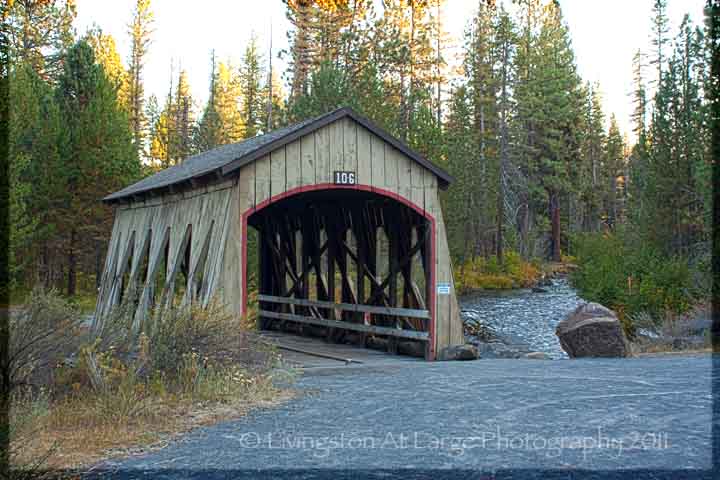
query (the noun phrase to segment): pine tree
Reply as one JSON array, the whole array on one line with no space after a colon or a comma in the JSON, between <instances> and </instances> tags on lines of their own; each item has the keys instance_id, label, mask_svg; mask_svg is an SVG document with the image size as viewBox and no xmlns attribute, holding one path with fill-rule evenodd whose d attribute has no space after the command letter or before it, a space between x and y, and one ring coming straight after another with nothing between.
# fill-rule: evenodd
<instances>
[{"instance_id":1,"label":"pine tree","mask_svg":"<svg viewBox=\"0 0 720 480\"><path fill-rule=\"evenodd\" d=\"M512 62L515 51L516 35L513 23L507 12L501 6L495 24L496 77L498 82L498 121L499 164L496 222L496 255L498 262L502 264L504 256L503 250L505 241L504 230L506 219L506 204L509 204L509 198L512 167L510 155L511 146L510 117L514 109L511 92L515 81L515 73L512 68Z\"/></svg>"},{"instance_id":2,"label":"pine tree","mask_svg":"<svg viewBox=\"0 0 720 480\"><path fill-rule=\"evenodd\" d=\"M60 140L58 164L49 166L49 170L57 182L63 186L54 197L57 207L53 212L58 227L58 234L62 235L67 267L67 295L76 294L78 265L84 256L90 256L99 270L101 256L111 228L112 212L107 206L100 204L97 200L135 179L139 173L139 161L132 147L126 116L118 109L114 88L105 75L102 67L95 62L93 50L85 41L79 41L67 53L63 73L60 77L56 94L61 114L65 124Z\"/></svg>"},{"instance_id":3,"label":"pine tree","mask_svg":"<svg viewBox=\"0 0 720 480\"><path fill-rule=\"evenodd\" d=\"M61 129L60 114L51 85L42 79L31 64L16 64L9 78L9 94L13 100L9 105L8 157L9 189L8 195L9 219L9 260L8 264L11 284L15 286L34 280L50 288L53 275L52 264L53 237L56 231L52 207L56 193L62 189L54 175L47 175L50 168L59 164L58 140Z\"/></svg>"},{"instance_id":4,"label":"pine tree","mask_svg":"<svg viewBox=\"0 0 720 480\"><path fill-rule=\"evenodd\" d=\"M7 5L6 18L3 18L3 33L6 38L8 51L11 63L29 66L44 79L54 81L62 70L62 60L65 50L74 42L74 34L73 23L77 15L75 0L40 1L34 0L11 0Z\"/></svg>"},{"instance_id":5,"label":"pine tree","mask_svg":"<svg viewBox=\"0 0 720 480\"><path fill-rule=\"evenodd\" d=\"M539 174L539 185L544 190L550 225L550 239L549 258L554 261L561 261L561 229L560 206L561 196L569 186L567 180L567 167L578 155L578 143L576 125L579 119L582 102L579 94L580 80L575 71L574 56L570 43L569 33L563 21L559 3L554 1L546 6L543 13L541 28L538 38L539 63L536 73L538 79L541 111L544 121L538 126L536 134L538 154L535 158L535 169Z\"/></svg>"},{"instance_id":6,"label":"pine tree","mask_svg":"<svg viewBox=\"0 0 720 480\"><path fill-rule=\"evenodd\" d=\"M360 21L364 18L371 2L367 0L284 0L288 19L293 26L293 30L288 33L290 49L289 72L291 79L290 104L306 93L312 73L318 69L323 62L330 62L336 67L349 65L348 59L351 54L352 45L360 38L355 30Z\"/></svg>"},{"instance_id":7,"label":"pine tree","mask_svg":"<svg viewBox=\"0 0 720 480\"><path fill-rule=\"evenodd\" d=\"M264 111L266 110L267 98L263 93L262 82L264 74L261 64L262 60L259 53L256 38L253 34L246 48L239 76L241 94L243 101L242 108L243 122L245 126L244 137L249 138L256 136L266 126Z\"/></svg>"},{"instance_id":8,"label":"pine tree","mask_svg":"<svg viewBox=\"0 0 720 480\"><path fill-rule=\"evenodd\" d=\"M213 70L210 89L209 99L198 124L195 134L195 145L200 152L221 145L237 142L243 139L246 129L241 108L242 97L241 82L231 64L221 62L215 63L214 53L212 59Z\"/></svg>"},{"instance_id":9,"label":"pine tree","mask_svg":"<svg viewBox=\"0 0 720 480\"><path fill-rule=\"evenodd\" d=\"M622 177L624 170L624 163L625 147L624 142L619 130L615 116L612 114L607 137L604 170L607 181L605 205L607 224L610 229L615 229L618 223L619 209L619 202L618 193L619 188L618 179Z\"/></svg>"},{"instance_id":10,"label":"pine tree","mask_svg":"<svg viewBox=\"0 0 720 480\"><path fill-rule=\"evenodd\" d=\"M264 132L270 131L283 125L287 122L287 97L279 75L275 70L269 76L269 80L265 85L263 89L263 96L266 102L269 100L270 104L266 106L265 113Z\"/></svg>"},{"instance_id":11,"label":"pine tree","mask_svg":"<svg viewBox=\"0 0 720 480\"><path fill-rule=\"evenodd\" d=\"M130 77L122 62L121 58L117 50L115 40L111 35L103 33L97 26L86 33L85 39L92 48L93 48L96 60L103 68L106 75L115 89L119 107L129 115L129 87Z\"/></svg>"},{"instance_id":12,"label":"pine tree","mask_svg":"<svg viewBox=\"0 0 720 480\"><path fill-rule=\"evenodd\" d=\"M449 104L449 110L446 125L446 146L449 172L455 177L455 181L447 196L447 223L446 228L451 255L462 265L474 255L474 242L467 241L472 237L474 229L473 225L477 217L473 209L473 196L476 190L474 171L468 166L476 154L473 142L468 141L476 136L473 123L471 106L471 97L465 85L460 85L452 92Z\"/></svg>"},{"instance_id":13,"label":"pine tree","mask_svg":"<svg viewBox=\"0 0 720 480\"><path fill-rule=\"evenodd\" d=\"M129 64L128 112L134 142L139 157L143 153L146 122L144 111L144 93L143 72L145 59L151 39L153 19L153 14L150 8L150 0L136 0L132 21L128 28L132 43Z\"/></svg>"},{"instance_id":14,"label":"pine tree","mask_svg":"<svg viewBox=\"0 0 720 480\"><path fill-rule=\"evenodd\" d=\"M150 113L156 118L151 128L150 145L150 157L155 168L166 168L180 163L195 151L195 140L194 135L195 127L194 106L186 71L181 69L177 78L177 87L172 81L162 111L157 112L156 99Z\"/></svg>"},{"instance_id":15,"label":"pine tree","mask_svg":"<svg viewBox=\"0 0 720 480\"><path fill-rule=\"evenodd\" d=\"M590 232L598 231L600 226L602 194L604 190L603 178L606 155L605 149L607 140L605 132L605 118L602 108L598 84L586 86L587 95L584 124L583 163L575 180L578 184L583 202L582 230Z\"/></svg>"},{"instance_id":16,"label":"pine tree","mask_svg":"<svg viewBox=\"0 0 720 480\"><path fill-rule=\"evenodd\" d=\"M666 59L666 55L665 49L669 41L668 36L669 31L667 13L667 0L654 0L652 11L653 12L652 25L652 44L654 48L655 57L650 63L656 66L657 73L656 84L658 85L661 80L663 68Z\"/></svg>"},{"instance_id":17,"label":"pine tree","mask_svg":"<svg viewBox=\"0 0 720 480\"><path fill-rule=\"evenodd\" d=\"M186 70L180 70L173 106L171 111L174 116L174 131L172 136L173 150L175 158L175 164L180 163L192 153L192 147L191 134L194 127L194 106Z\"/></svg>"},{"instance_id":18,"label":"pine tree","mask_svg":"<svg viewBox=\"0 0 720 480\"><path fill-rule=\"evenodd\" d=\"M492 243L497 239L492 237L493 227L497 225L494 213L496 209L500 171L497 139L498 129L498 111L497 98L498 82L495 73L494 30L493 19L495 14L494 9L484 4L480 5L470 33L464 66L465 73L468 78L468 92L470 93L473 116L475 151L473 168L478 182L472 198L473 210L478 217L474 224L473 236L475 240L474 255L483 254L486 258L498 247L492 248Z\"/></svg>"},{"instance_id":19,"label":"pine tree","mask_svg":"<svg viewBox=\"0 0 720 480\"><path fill-rule=\"evenodd\" d=\"M376 30L381 31L377 36L375 42L386 66L385 79L389 84L388 93L392 96L391 101L399 106L399 114L397 132L402 140L407 140L410 127L413 123L415 113L421 111L417 104L419 100L432 109L432 94L428 95L433 89L438 55L431 42L436 23L428 2L417 0L389 0L384 3L383 16L376 26Z\"/></svg>"},{"instance_id":20,"label":"pine tree","mask_svg":"<svg viewBox=\"0 0 720 480\"><path fill-rule=\"evenodd\" d=\"M539 0L523 0L520 5L518 25L519 29L517 52L515 56L514 68L517 76L517 80L514 95L518 109L511 122L511 129L517 139L515 150L519 175L516 224L519 241L518 248L522 257L527 258L532 255L532 230L536 211L540 202L538 198L542 196L542 192L537 186L537 174L534 159L537 155L537 128L542 122L542 98L540 92L541 85L537 73L540 58L538 44L539 21L541 8Z\"/></svg>"}]
</instances>

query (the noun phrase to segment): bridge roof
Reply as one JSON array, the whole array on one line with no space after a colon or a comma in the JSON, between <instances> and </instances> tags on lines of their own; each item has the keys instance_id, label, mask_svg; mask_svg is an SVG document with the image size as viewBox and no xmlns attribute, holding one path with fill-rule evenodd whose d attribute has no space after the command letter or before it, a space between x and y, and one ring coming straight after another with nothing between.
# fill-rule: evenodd
<instances>
[{"instance_id":1,"label":"bridge roof","mask_svg":"<svg viewBox=\"0 0 720 480\"><path fill-rule=\"evenodd\" d=\"M165 188L205 176L214 175L220 177L228 176L242 167L275 150L344 117L349 117L437 176L439 186L444 189L453 181L452 177L445 171L376 125L346 106L317 117L310 119L255 137L236 143L224 145L189 157L181 163L158 172L104 198L104 202L111 202Z\"/></svg>"}]
</instances>

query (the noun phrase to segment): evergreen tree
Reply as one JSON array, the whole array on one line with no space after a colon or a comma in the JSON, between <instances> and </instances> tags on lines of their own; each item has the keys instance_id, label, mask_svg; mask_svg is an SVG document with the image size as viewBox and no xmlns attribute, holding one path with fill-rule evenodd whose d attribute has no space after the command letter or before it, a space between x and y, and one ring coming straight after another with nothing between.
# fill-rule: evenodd
<instances>
[{"instance_id":1,"label":"evergreen tree","mask_svg":"<svg viewBox=\"0 0 720 480\"><path fill-rule=\"evenodd\" d=\"M193 130L195 121L194 116L194 106L186 70L180 70L174 102L170 110L174 116L173 148L176 164L181 162L192 153L192 143L191 134Z\"/></svg>"},{"instance_id":2,"label":"evergreen tree","mask_svg":"<svg viewBox=\"0 0 720 480\"><path fill-rule=\"evenodd\" d=\"M103 33L97 26L86 33L85 39L92 48L93 48L96 60L103 68L106 75L115 89L119 107L129 114L129 87L130 77L122 62L121 58L117 50L115 40L111 35Z\"/></svg>"},{"instance_id":3,"label":"evergreen tree","mask_svg":"<svg viewBox=\"0 0 720 480\"><path fill-rule=\"evenodd\" d=\"M136 0L132 21L129 27L129 33L131 37L131 53L129 63L128 111L130 112L129 117L134 143L139 157L143 153L146 124L146 120L144 112L144 94L143 71L145 64L145 59L151 39L153 19L153 14L150 8L150 0Z\"/></svg>"},{"instance_id":4,"label":"evergreen tree","mask_svg":"<svg viewBox=\"0 0 720 480\"><path fill-rule=\"evenodd\" d=\"M54 276L53 251L56 244L53 239L57 232L53 216L53 205L57 194L62 191L62 186L54 175L47 175L52 168L60 164L58 142L61 129L60 115L51 85L42 79L31 64L16 64L9 78L9 92L12 99L9 106L8 164L9 168L9 272L12 285L17 286L30 279L49 288Z\"/></svg>"},{"instance_id":5,"label":"evergreen tree","mask_svg":"<svg viewBox=\"0 0 720 480\"><path fill-rule=\"evenodd\" d=\"M155 105L153 106L155 121L151 128L150 147L150 154L154 167L162 169L179 164L194 151L194 145L195 141L193 133L195 129L194 108L186 71L180 70L177 80L177 87L172 81L163 109L158 113Z\"/></svg>"},{"instance_id":6,"label":"evergreen tree","mask_svg":"<svg viewBox=\"0 0 720 480\"><path fill-rule=\"evenodd\" d=\"M3 34L6 38L8 51L11 63L29 66L45 80L54 80L60 73L62 69L62 60L65 50L74 42L74 34L73 23L76 17L76 5L75 0L53 0L49 1L27 0L10 0L7 5L6 16L3 20Z\"/></svg>"},{"instance_id":7,"label":"evergreen tree","mask_svg":"<svg viewBox=\"0 0 720 480\"><path fill-rule=\"evenodd\" d=\"M244 137L249 138L256 136L266 125L264 112L266 108L267 98L263 93L262 82L264 74L261 64L261 58L258 49L256 37L253 34L245 51L239 77L241 94L243 101L242 108L243 122L245 126Z\"/></svg>"},{"instance_id":8,"label":"evergreen tree","mask_svg":"<svg viewBox=\"0 0 720 480\"><path fill-rule=\"evenodd\" d=\"M602 110L599 85L588 85L586 89L587 93L583 136L584 136L582 161L583 165L578 170L578 174L575 178L583 203L582 230L588 232L598 231L600 226L603 183L602 177L604 173L606 140L605 127L605 117Z\"/></svg>"},{"instance_id":9,"label":"evergreen tree","mask_svg":"<svg viewBox=\"0 0 720 480\"><path fill-rule=\"evenodd\" d=\"M126 116L118 109L114 87L105 75L102 67L95 62L93 50L85 41L79 41L69 51L64 62L64 70L58 81L57 96L60 114L65 124L60 137L58 164L47 166L56 183L63 186L54 194L55 206L53 216L58 226L57 234L62 235L67 268L67 295L76 294L78 265L84 256L92 258L97 268L95 276L99 278L100 260L111 229L113 211L96 200L120 188L137 177L139 173L139 162L136 154L133 150Z\"/></svg>"},{"instance_id":10,"label":"evergreen tree","mask_svg":"<svg viewBox=\"0 0 720 480\"><path fill-rule=\"evenodd\" d=\"M509 202L510 185L512 181L511 172L513 171L511 159L511 151L510 117L514 109L511 92L515 81L515 74L512 68L512 61L515 51L516 34L512 20L506 11L501 6L495 24L496 75L498 86L498 103L497 107L499 124L498 128L499 160L496 223L497 227L496 236L496 255L498 262L502 264L504 256L503 252L505 240L504 229L506 218L506 206Z\"/></svg>"},{"instance_id":11,"label":"evergreen tree","mask_svg":"<svg viewBox=\"0 0 720 480\"><path fill-rule=\"evenodd\" d=\"M517 165L520 176L515 220L518 237L518 249L523 257L527 258L532 255L533 245L532 232L535 216L542 194L537 185L534 159L537 154L537 135L536 130L542 122L542 98L539 91L541 85L537 73L540 57L538 43L539 20L541 8L539 0L523 0L520 4L518 24L519 30L517 51L514 64L517 80L514 94L517 106L516 113L511 120L511 128L517 141L514 151L517 159Z\"/></svg>"},{"instance_id":12,"label":"evergreen tree","mask_svg":"<svg viewBox=\"0 0 720 480\"><path fill-rule=\"evenodd\" d=\"M666 53L665 49L669 41L668 36L669 30L667 14L667 0L654 0L652 11L653 12L652 25L652 44L654 48L654 58L650 63L656 66L657 73L656 84L659 86L662 76L663 69L666 58Z\"/></svg>"},{"instance_id":13,"label":"evergreen tree","mask_svg":"<svg viewBox=\"0 0 720 480\"><path fill-rule=\"evenodd\" d=\"M237 142L243 139L246 129L241 108L242 96L241 81L235 73L235 69L228 63L219 62L216 66L213 53L212 60L213 66L209 98L195 132L195 141L196 147L200 152L221 145Z\"/></svg>"},{"instance_id":14,"label":"evergreen tree","mask_svg":"<svg viewBox=\"0 0 720 480\"><path fill-rule=\"evenodd\" d=\"M605 198L606 222L610 229L615 229L617 225L619 213L619 188L618 179L623 177L625 148L624 141L620 133L614 114L611 118L607 138L604 169L607 183Z\"/></svg>"},{"instance_id":15,"label":"evergreen tree","mask_svg":"<svg viewBox=\"0 0 720 480\"><path fill-rule=\"evenodd\" d=\"M287 102L286 96L279 74L274 70L269 76L268 82L264 85L263 92L263 96L266 102L270 102L266 107L265 115L264 132L270 131L283 125L287 122L286 112Z\"/></svg>"},{"instance_id":16,"label":"evergreen tree","mask_svg":"<svg viewBox=\"0 0 720 480\"><path fill-rule=\"evenodd\" d=\"M452 189L448 190L446 211L447 219L446 228L451 255L462 265L473 256L474 242L467 241L472 237L474 228L472 223L477 217L472 209L473 203L473 196L476 190L474 172L468 166L469 161L476 155L473 143L467 140L474 138L475 134L470 106L470 96L465 85L460 85L452 92L449 104L449 110L446 125L446 145L449 171L456 177Z\"/></svg>"}]
</instances>

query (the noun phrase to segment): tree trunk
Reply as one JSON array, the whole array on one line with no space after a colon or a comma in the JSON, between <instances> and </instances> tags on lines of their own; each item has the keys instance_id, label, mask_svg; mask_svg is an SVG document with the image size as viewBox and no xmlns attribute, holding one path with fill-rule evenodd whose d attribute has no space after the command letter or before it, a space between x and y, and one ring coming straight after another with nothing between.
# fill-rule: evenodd
<instances>
[{"instance_id":1,"label":"tree trunk","mask_svg":"<svg viewBox=\"0 0 720 480\"><path fill-rule=\"evenodd\" d=\"M95 259L95 267L96 291L100 289L102 273L102 266L103 268L102 262L103 242L97 240L96 244Z\"/></svg>"},{"instance_id":2,"label":"tree trunk","mask_svg":"<svg viewBox=\"0 0 720 480\"><path fill-rule=\"evenodd\" d=\"M497 225L496 248L496 253L497 259L499 264L502 265L503 261L503 236L504 206L504 193L502 183L502 177L500 180L499 192L497 202ZM502 176L502 170L501 172L501 178Z\"/></svg>"},{"instance_id":3,"label":"tree trunk","mask_svg":"<svg viewBox=\"0 0 720 480\"><path fill-rule=\"evenodd\" d=\"M551 222L551 243L550 260L557 262L561 261L560 238L560 213L559 198L558 192L554 190L549 192L549 206Z\"/></svg>"},{"instance_id":4,"label":"tree trunk","mask_svg":"<svg viewBox=\"0 0 720 480\"><path fill-rule=\"evenodd\" d=\"M77 261L75 249L75 238L76 234L74 230L71 230L70 237L68 255L67 292L67 296L74 296L76 293L76 267Z\"/></svg>"},{"instance_id":5,"label":"tree trunk","mask_svg":"<svg viewBox=\"0 0 720 480\"><path fill-rule=\"evenodd\" d=\"M610 229L614 229L616 225L617 217L616 192L617 187L616 182L616 178L614 174L615 173L611 173L610 186L610 193L608 213L608 225Z\"/></svg>"}]
</instances>

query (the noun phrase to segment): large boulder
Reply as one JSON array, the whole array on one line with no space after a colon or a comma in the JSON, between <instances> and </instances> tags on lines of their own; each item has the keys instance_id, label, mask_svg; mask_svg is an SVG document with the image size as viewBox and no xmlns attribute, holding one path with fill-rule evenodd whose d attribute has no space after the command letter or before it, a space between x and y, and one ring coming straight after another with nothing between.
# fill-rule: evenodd
<instances>
[{"instance_id":1,"label":"large boulder","mask_svg":"<svg viewBox=\"0 0 720 480\"><path fill-rule=\"evenodd\" d=\"M556 330L561 346L571 358L582 357L626 357L630 355L630 348L621 324L616 315L613 311L597 303L586 303L581 305L558 324Z\"/></svg>"},{"instance_id":2,"label":"large boulder","mask_svg":"<svg viewBox=\"0 0 720 480\"><path fill-rule=\"evenodd\" d=\"M464 344L460 345L453 345L443 348L438 355L438 360L442 361L455 360L475 360L479 358L478 350L474 345L468 344Z\"/></svg>"}]
</instances>

